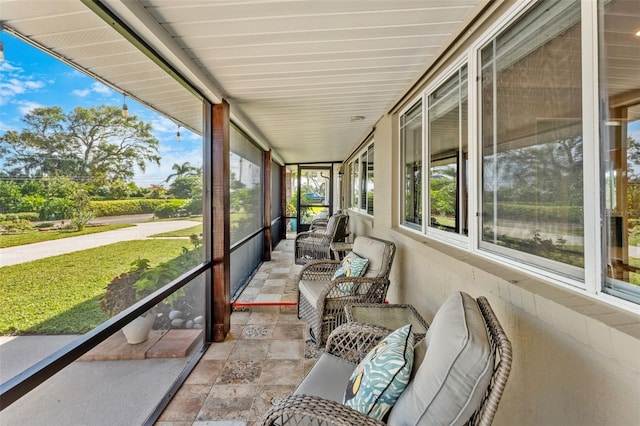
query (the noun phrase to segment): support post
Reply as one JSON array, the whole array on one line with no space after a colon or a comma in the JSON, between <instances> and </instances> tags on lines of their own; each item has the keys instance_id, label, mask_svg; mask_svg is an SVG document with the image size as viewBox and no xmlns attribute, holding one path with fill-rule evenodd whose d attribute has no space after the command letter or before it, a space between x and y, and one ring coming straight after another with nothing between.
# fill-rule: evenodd
<instances>
[{"instance_id":1,"label":"support post","mask_svg":"<svg viewBox=\"0 0 640 426\"><path fill-rule=\"evenodd\" d=\"M229 186L230 166L230 119L229 104L224 100L219 104L215 104L213 108L212 121L212 206L213 210L212 221L213 269L213 313L212 338L214 342L223 342L230 328L231 303L230 288L230 190Z\"/></svg>"},{"instance_id":2,"label":"support post","mask_svg":"<svg viewBox=\"0 0 640 426\"><path fill-rule=\"evenodd\" d=\"M287 211L286 207L287 201L287 191L286 182L287 175L286 170L286 166L282 166L280 169L280 187L281 195L280 193L281 207L281 217L282 223L280 228L281 232L281 240L285 240L287 237Z\"/></svg>"},{"instance_id":3,"label":"support post","mask_svg":"<svg viewBox=\"0 0 640 426\"><path fill-rule=\"evenodd\" d=\"M271 212L271 192L272 188L271 179L271 151L269 150L264 152L263 157L263 180L264 184L263 199L264 212L263 216L264 220L263 224L264 228L264 240L263 261L271 261L272 243Z\"/></svg>"}]
</instances>

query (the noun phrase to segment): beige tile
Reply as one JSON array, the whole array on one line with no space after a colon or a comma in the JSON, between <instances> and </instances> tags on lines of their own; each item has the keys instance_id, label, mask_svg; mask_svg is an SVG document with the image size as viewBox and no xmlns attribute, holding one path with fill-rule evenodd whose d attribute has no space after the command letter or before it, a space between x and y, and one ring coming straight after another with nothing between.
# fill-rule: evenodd
<instances>
[{"instance_id":1,"label":"beige tile","mask_svg":"<svg viewBox=\"0 0 640 426\"><path fill-rule=\"evenodd\" d=\"M254 384L245 384L241 385L216 385L212 386L208 397L217 398L250 398L254 397L257 391L259 386Z\"/></svg>"},{"instance_id":2,"label":"beige tile","mask_svg":"<svg viewBox=\"0 0 640 426\"><path fill-rule=\"evenodd\" d=\"M277 285L279 286L273 285L275 286L264 286L264 287L260 289L260 294L277 294L279 295L284 294L285 286L283 285Z\"/></svg>"},{"instance_id":3,"label":"beige tile","mask_svg":"<svg viewBox=\"0 0 640 426\"><path fill-rule=\"evenodd\" d=\"M266 358L271 359L280 359L284 360L289 359L291 360L304 359L304 342L301 340L296 341L286 340L271 340L269 344L268 352Z\"/></svg>"},{"instance_id":4,"label":"beige tile","mask_svg":"<svg viewBox=\"0 0 640 426\"><path fill-rule=\"evenodd\" d=\"M203 356L203 359L208 360L226 360L233 349L236 343L236 341L232 339L228 339L223 342L212 343Z\"/></svg>"},{"instance_id":5,"label":"beige tile","mask_svg":"<svg viewBox=\"0 0 640 426\"><path fill-rule=\"evenodd\" d=\"M304 339L305 333L305 325L303 322L298 324L276 324L273 333L272 337L275 341L275 339L287 340Z\"/></svg>"},{"instance_id":6,"label":"beige tile","mask_svg":"<svg viewBox=\"0 0 640 426\"><path fill-rule=\"evenodd\" d=\"M297 306L253 306L234 308L231 318L231 330L225 342L212 344L184 386L179 391L157 424L167 426L243 426L249 424L259 424L262 417L275 401L290 394L315 363L321 352L315 346L304 341L306 322L297 319ZM259 272L255 274L239 300L248 301L254 297L256 302L297 301L297 275L302 267L293 264L293 240L281 242L272 255L272 262L264 262Z\"/></svg>"},{"instance_id":7,"label":"beige tile","mask_svg":"<svg viewBox=\"0 0 640 426\"><path fill-rule=\"evenodd\" d=\"M269 341L247 340L240 340L235 346L228 359L256 360L266 359L269 346Z\"/></svg>"},{"instance_id":8,"label":"beige tile","mask_svg":"<svg viewBox=\"0 0 640 426\"><path fill-rule=\"evenodd\" d=\"M256 302L280 302L282 297L281 294L268 294L262 293L258 295L257 294L255 301Z\"/></svg>"},{"instance_id":9,"label":"beige tile","mask_svg":"<svg viewBox=\"0 0 640 426\"><path fill-rule=\"evenodd\" d=\"M304 376L304 360L268 360L263 361L263 368L259 383L265 385L298 385Z\"/></svg>"},{"instance_id":10,"label":"beige tile","mask_svg":"<svg viewBox=\"0 0 640 426\"><path fill-rule=\"evenodd\" d=\"M207 385L211 386L219 376L225 364L225 361L219 360L211 360L201 359L194 369L189 375L184 384L195 385Z\"/></svg>"},{"instance_id":11,"label":"beige tile","mask_svg":"<svg viewBox=\"0 0 640 426\"><path fill-rule=\"evenodd\" d=\"M196 419L198 421L221 420L232 420L236 421L241 420L248 420L252 403L252 398L220 398L208 397L205 401Z\"/></svg>"},{"instance_id":12,"label":"beige tile","mask_svg":"<svg viewBox=\"0 0 640 426\"><path fill-rule=\"evenodd\" d=\"M250 302L254 302L258 294L257 295L257 291L256 294L244 293L243 291L243 293L237 300L237 302L246 303ZM262 289L260 288L256 288L256 290L262 291Z\"/></svg>"},{"instance_id":13,"label":"beige tile","mask_svg":"<svg viewBox=\"0 0 640 426\"><path fill-rule=\"evenodd\" d=\"M193 422L201 408L211 388L211 385L192 385L184 384L162 414L156 424L168 424L170 423L176 425L180 422L184 422L189 425Z\"/></svg>"},{"instance_id":14,"label":"beige tile","mask_svg":"<svg viewBox=\"0 0 640 426\"><path fill-rule=\"evenodd\" d=\"M234 324L246 324L251 316L252 315L252 311L246 310L248 311L233 311L230 318L232 326Z\"/></svg>"},{"instance_id":15,"label":"beige tile","mask_svg":"<svg viewBox=\"0 0 640 426\"><path fill-rule=\"evenodd\" d=\"M304 326L305 322L297 317L297 313L292 313L294 314L280 314L277 319L277 324L303 324L303 328Z\"/></svg>"},{"instance_id":16,"label":"beige tile","mask_svg":"<svg viewBox=\"0 0 640 426\"><path fill-rule=\"evenodd\" d=\"M283 278L279 278L275 279L271 278L265 280L264 286L285 286L287 282L287 277L281 277Z\"/></svg>"},{"instance_id":17,"label":"beige tile","mask_svg":"<svg viewBox=\"0 0 640 426\"><path fill-rule=\"evenodd\" d=\"M277 312L253 312L246 324L250 324L265 325L276 324L277 320L278 320L278 316Z\"/></svg>"},{"instance_id":18,"label":"beige tile","mask_svg":"<svg viewBox=\"0 0 640 426\"><path fill-rule=\"evenodd\" d=\"M247 325L237 324L231 324L230 329L230 330L227 336L226 341L239 339L243 335L243 331L246 326Z\"/></svg>"}]
</instances>

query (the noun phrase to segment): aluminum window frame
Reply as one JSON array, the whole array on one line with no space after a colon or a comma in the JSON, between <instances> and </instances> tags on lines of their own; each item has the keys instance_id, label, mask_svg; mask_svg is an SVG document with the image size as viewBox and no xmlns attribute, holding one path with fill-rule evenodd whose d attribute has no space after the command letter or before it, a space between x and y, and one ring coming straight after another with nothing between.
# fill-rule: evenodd
<instances>
[{"instance_id":1,"label":"aluminum window frame","mask_svg":"<svg viewBox=\"0 0 640 426\"><path fill-rule=\"evenodd\" d=\"M460 72L463 67L467 66L467 128L463 129L462 123L458 123L460 135L466 130L468 148L467 159L468 169L466 173L467 177L467 209L466 213L468 229L468 234L454 233L437 229L431 226L427 220L430 216L431 207L430 184L430 173L425 173L426 183L424 187L429 191L424 195L426 206L423 213L424 232L427 236L450 245L470 250L472 246L470 236L475 228L474 220L475 216L472 212L474 196L475 188L473 181L475 167L472 167L477 151L476 139L471 131L471 104L472 100L471 79L469 59L470 52L466 51L455 60L451 65L441 72L433 82L427 86L423 94L425 107L423 111L425 125L423 127L423 150L425 154L425 163L428 167L431 163L430 152L431 141L429 139L430 130L429 115L429 96L433 93L452 77ZM461 163L459 156L456 161L458 169L456 173L459 180L461 173L460 169ZM461 197L462 188L457 188L457 196Z\"/></svg>"},{"instance_id":2,"label":"aluminum window frame","mask_svg":"<svg viewBox=\"0 0 640 426\"><path fill-rule=\"evenodd\" d=\"M365 215L373 218L375 214L374 205L369 206L369 192L367 187L369 166L368 153L370 148L374 148L374 159L375 157L375 142L373 138L369 138L353 156L352 160L348 161L348 168L350 172L350 199L349 210ZM367 168L363 177L363 166L365 163ZM358 195L358 199L356 202L354 195L357 190ZM369 207L371 207L373 214L369 212ZM364 199L364 209L361 207ZM372 174L375 176L375 168ZM371 191L372 195L375 192ZM375 167L375 160L373 163Z\"/></svg>"},{"instance_id":3,"label":"aluminum window frame","mask_svg":"<svg viewBox=\"0 0 640 426\"><path fill-rule=\"evenodd\" d=\"M537 4L539 0L527 0L516 4L495 21L487 30L480 34L460 56L451 65L435 75L425 89L415 96L397 113L398 169L396 173L398 193L395 204L398 208L397 225L400 229L467 250L480 256L545 280L575 292L632 312L640 313L640 304L604 292L604 232L601 227L604 213L600 195L602 187L601 176L600 118L599 95L600 97L598 26L600 2L580 2L581 72L583 160L584 260L583 275L579 278L571 277L552 268L555 261L548 259L551 268L542 268L505 255L498 250L489 252L480 247L481 224L478 213L481 209L481 191L482 159L480 154L481 134L480 101L481 52L483 48L524 14ZM468 211L469 236L459 241L457 235L428 228L425 218L429 211L429 206L424 204L428 198L425 168L429 163L426 157L428 150L428 95L465 63L468 68L468 126L469 164ZM404 198L404 151L402 117L415 107L422 101L423 197L422 225L418 228L405 225Z\"/></svg>"}]
</instances>

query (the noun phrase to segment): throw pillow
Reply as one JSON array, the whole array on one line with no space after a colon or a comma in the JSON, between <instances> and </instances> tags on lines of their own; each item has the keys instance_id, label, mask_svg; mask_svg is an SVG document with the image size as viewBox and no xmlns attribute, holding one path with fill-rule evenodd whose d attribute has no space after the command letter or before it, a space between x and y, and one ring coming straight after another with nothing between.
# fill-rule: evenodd
<instances>
[{"instance_id":1,"label":"throw pillow","mask_svg":"<svg viewBox=\"0 0 640 426\"><path fill-rule=\"evenodd\" d=\"M340 267L336 270L331 280L344 277L358 277L363 276L366 271L369 261L368 259L360 257L355 252L350 252L345 257L342 262ZM338 288L345 294L351 294L352 284L346 282L338 284Z\"/></svg>"},{"instance_id":2,"label":"throw pillow","mask_svg":"<svg viewBox=\"0 0 640 426\"><path fill-rule=\"evenodd\" d=\"M414 338L411 325L407 324L391 333L369 352L356 368L350 377L344 399L344 404L376 419L382 420L386 413L394 404L409 382L413 364L414 348Z\"/></svg>"}]
</instances>

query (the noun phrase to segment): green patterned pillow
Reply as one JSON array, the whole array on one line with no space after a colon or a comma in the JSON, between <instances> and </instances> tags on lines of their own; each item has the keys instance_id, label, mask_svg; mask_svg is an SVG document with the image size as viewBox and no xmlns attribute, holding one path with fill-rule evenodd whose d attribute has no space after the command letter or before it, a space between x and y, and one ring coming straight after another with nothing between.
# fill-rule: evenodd
<instances>
[{"instance_id":1,"label":"green patterned pillow","mask_svg":"<svg viewBox=\"0 0 640 426\"><path fill-rule=\"evenodd\" d=\"M347 277L359 277L364 275L369 263L368 259L360 257L353 252L349 252L344 258L340 267L335 272L332 279ZM346 282L338 284L338 287L344 294L351 294L352 283Z\"/></svg>"},{"instance_id":2,"label":"green patterned pillow","mask_svg":"<svg viewBox=\"0 0 640 426\"><path fill-rule=\"evenodd\" d=\"M414 338L411 325L407 324L391 333L369 352L356 368L351 376L345 393L344 404L376 419L382 420L386 413L394 404L409 382L413 364L414 348Z\"/></svg>"}]
</instances>

